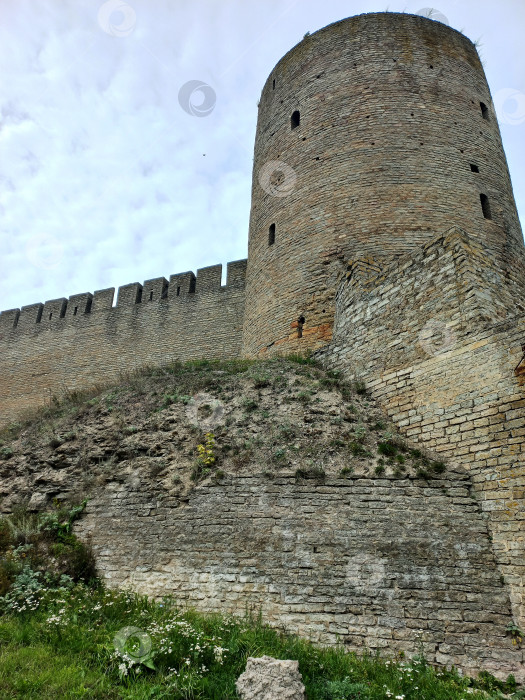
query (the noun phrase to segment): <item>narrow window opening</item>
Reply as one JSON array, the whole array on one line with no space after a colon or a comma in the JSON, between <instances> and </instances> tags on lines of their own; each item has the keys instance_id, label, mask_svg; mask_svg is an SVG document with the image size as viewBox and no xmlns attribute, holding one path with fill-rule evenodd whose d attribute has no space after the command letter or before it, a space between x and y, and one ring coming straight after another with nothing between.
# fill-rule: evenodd
<instances>
[{"instance_id":1,"label":"narrow window opening","mask_svg":"<svg viewBox=\"0 0 525 700\"><path fill-rule=\"evenodd\" d=\"M273 245L275 242L275 237L276 227L275 223L272 223L269 228L269 232L268 243L269 245Z\"/></svg>"},{"instance_id":2,"label":"narrow window opening","mask_svg":"<svg viewBox=\"0 0 525 700\"><path fill-rule=\"evenodd\" d=\"M313 548L313 552L316 553L318 553L318 549L315 545Z\"/></svg>"},{"instance_id":3,"label":"narrow window opening","mask_svg":"<svg viewBox=\"0 0 525 700\"><path fill-rule=\"evenodd\" d=\"M53 319L52 318L52 311L49 315L49 320Z\"/></svg>"},{"instance_id":4,"label":"narrow window opening","mask_svg":"<svg viewBox=\"0 0 525 700\"><path fill-rule=\"evenodd\" d=\"M143 290L142 289L138 289L135 303L141 303L142 301Z\"/></svg>"},{"instance_id":5,"label":"narrow window opening","mask_svg":"<svg viewBox=\"0 0 525 700\"><path fill-rule=\"evenodd\" d=\"M482 102L480 102L480 106L482 114L483 119L488 120L489 120L489 110L486 104Z\"/></svg>"},{"instance_id":6,"label":"narrow window opening","mask_svg":"<svg viewBox=\"0 0 525 700\"><path fill-rule=\"evenodd\" d=\"M153 291L150 291L149 300L152 301L153 299Z\"/></svg>"},{"instance_id":7,"label":"narrow window opening","mask_svg":"<svg viewBox=\"0 0 525 700\"><path fill-rule=\"evenodd\" d=\"M75 315L76 317L78 310L78 306L75 306L74 308L73 315Z\"/></svg>"},{"instance_id":8,"label":"narrow window opening","mask_svg":"<svg viewBox=\"0 0 525 700\"><path fill-rule=\"evenodd\" d=\"M303 325L304 327L305 320L304 316L300 316L298 320L298 333L297 337L302 339L303 335Z\"/></svg>"},{"instance_id":9,"label":"narrow window opening","mask_svg":"<svg viewBox=\"0 0 525 700\"><path fill-rule=\"evenodd\" d=\"M87 314L91 312L92 303L92 299L90 298L88 298L85 308L85 313Z\"/></svg>"},{"instance_id":10,"label":"narrow window opening","mask_svg":"<svg viewBox=\"0 0 525 700\"><path fill-rule=\"evenodd\" d=\"M300 112L298 111L294 111L291 117L291 128L292 130L296 128L300 125Z\"/></svg>"},{"instance_id":11,"label":"narrow window opening","mask_svg":"<svg viewBox=\"0 0 525 700\"><path fill-rule=\"evenodd\" d=\"M472 172L476 173L480 173L478 165L472 164L470 166Z\"/></svg>"},{"instance_id":12,"label":"narrow window opening","mask_svg":"<svg viewBox=\"0 0 525 700\"><path fill-rule=\"evenodd\" d=\"M492 219L492 216L490 204L488 196L484 194L481 194L480 197L483 214L486 219Z\"/></svg>"},{"instance_id":13,"label":"narrow window opening","mask_svg":"<svg viewBox=\"0 0 525 700\"><path fill-rule=\"evenodd\" d=\"M193 276L190 280L189 293L195 293L196 287L196 278L194 277Z\"/></svg>"},{"instance_id":14,"label":"narrow window opening","mask_svg":"<svg viewBox=\"0 0 525 700\"><path fill-rule=\"evenodd\" d=\"M273 78L272 89L275 89L276 84L276 80L274 79Z\"/></svg>"},{"instance_id":15,"label":"narrow window opening","mask_svg":"<svg viewBox=\"0 0 525 700\"><path fill-rule=\"evenodd\" d=\"M179 286L178 285L176 295L179 296L180 296L180 293L181 287Z\"/></svg>"}]
</instances>

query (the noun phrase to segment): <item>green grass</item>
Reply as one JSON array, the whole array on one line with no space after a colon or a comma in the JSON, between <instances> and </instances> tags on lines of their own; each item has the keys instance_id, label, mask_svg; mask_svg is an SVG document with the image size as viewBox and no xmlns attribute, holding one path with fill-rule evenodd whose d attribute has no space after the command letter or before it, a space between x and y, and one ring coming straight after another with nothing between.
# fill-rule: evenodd
<instances>
[{"instance_id":1,"label":"green grass","mask_svg":"<svg viewBox=\"0 0 525 700\"><path fill-rule=\"evenodd\" d=\"M119 698L118 690L107 677L102 669L93 669L85 665L79 666L78 655L62 649L58 655L56 650L52 645L36 644L28 646L14 643L0 647L0 696L5 700L9 698L77 698L81 697L100 698ZM0 624L0 631L5 632L5 624Z\"/></svg>"},{"instance_id":2,"label":"green grass","mask_svg":"<svg viewBox=\"0 0 525 700\"><path fill-rule=\"evenodd\" d=\"M423 660L404 661L345 652L343 648L320 649L297 637L285 635L264 625L260 618L251 616L236 618L202 614L178 608L172 600L166 599L160 604L129 592L108 591L101 586L97 590L80 583L66 588L41 591L38 607L32 611L4 612L0 618L0 697L6 698L193 698L236 699L235 681L244 670L248 656L269 655L278 658L298 659L309 700L383 699L403 695L405 700L459 700L503 697L497 689L487 695L476 691L470 679L462 679L454 672L436 671ZM120 629L133 626L147 634L143 657L137 659L137 637L130 636L126 646L116 650L113 638ZM486 688L494 687L495 680L488 676L483 683Z\"/></svg>"}]
</instances>

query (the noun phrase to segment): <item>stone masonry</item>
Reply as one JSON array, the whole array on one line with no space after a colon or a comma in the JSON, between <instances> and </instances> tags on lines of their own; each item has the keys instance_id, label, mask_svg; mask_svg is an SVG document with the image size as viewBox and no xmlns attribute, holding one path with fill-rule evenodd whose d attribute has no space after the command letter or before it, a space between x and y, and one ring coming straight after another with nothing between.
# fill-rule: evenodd
<instances>
[{"instance_id":1,"label":"stone masonry","mask_svg":"<svg viewBox=\"0 0 525 700\"><path fill-rule=\"evenodd\" d=\"M204 484L191 493L187 505L146 491L139 472L134 487L113 482L89 502L86 516L78 523L77 534L92 541L99 569L109 585L122 586L160 597L172 592L180 602L203 610L244 614L246 609L261 610L264 621L324 644L342 642L351 650L405 651L409 657L418 652L415 637L421 629L425 653L432 662L457 665L473 675L483 667L501 677L511 672L524 680L523 651L514 649L505 629L512 620L508 591L499 571L484 517L472 495L467 474L447 470L446 476L426 482L412 479L328 479L323 483L298 483L293 476L270 479L263 476L229 476L220 482Z\"/></svg>"},{"instance_id":2,"label":"stone masonry","mask_svg":"<svg viewBox=\"0 0 525 700\"><path fill-rule=\"evenodd\" d=\"M318 352L324 363L349 375L361 377L403 434L458 465L463 465L472 476L476 495L488 517L497 561L510 588L515 618L525 625L525 369L520 361L524 355L525 317L520 290L506 283L499 270L489 265L482 246L474 243L464 232L455 229L431 243L414 255L407 255L373 278L367 275L363 284L351 263L349 276L338 291L338 307L333 344ZM478 283L482 273L484 281L483 288Z\"/></svg>"}]
</instances>

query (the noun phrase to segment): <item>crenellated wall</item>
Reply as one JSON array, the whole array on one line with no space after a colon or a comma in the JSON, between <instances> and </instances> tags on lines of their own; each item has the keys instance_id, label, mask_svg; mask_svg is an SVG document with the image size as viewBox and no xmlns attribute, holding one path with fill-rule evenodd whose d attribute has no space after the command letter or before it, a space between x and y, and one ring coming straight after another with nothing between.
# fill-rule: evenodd
<instances>
[{"instance_id":1,"label":"crenellated wall","mask_svg":"<svg viewBox=\"0 0 525 700\"><path fill-rule=\"evenodd\" d=\"M147 280L144 284L134 283L120 287L115 307L113 288L35 304L0 313L0 354L2 358L2 371L0 375L0 425L4 425L25 411L47 403L53 395L118 378L119 374L145 365L161 365L175 359L184 360L199 358L228 359L241 355L242 326L244 315L246 260L228 263L226 286L221 286L222 264L197 270L197 276L190 272L171 275L169 282L163 278Z\"/></svg>"},{"instance_id":2,"label":"crenellated wall","mask_svg":"<svg viewBox=\"0 0 525 700\"><path fill-rule=\"evenodd\" d=\"M446 235L439 237L416 253L399 259L388 267L370 274L359 261L350 264L348 277L338 291L334 338L332 344L317 354L324 363L347 374L361 377L401 432L420 445L442 455L449 463L466 468L471 475L475 491L489 522L496 559L510 590L514 616L521 626L525 626L525 358L525 316L522 286L491 264L482 245L460 230L454 229Z\"/></svg>"}]
</instances>

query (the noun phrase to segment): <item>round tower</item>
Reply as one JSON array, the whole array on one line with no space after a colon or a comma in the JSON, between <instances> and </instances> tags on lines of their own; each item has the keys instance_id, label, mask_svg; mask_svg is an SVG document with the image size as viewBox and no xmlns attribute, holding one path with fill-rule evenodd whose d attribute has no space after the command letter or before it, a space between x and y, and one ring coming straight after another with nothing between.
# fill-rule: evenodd
<instances>
[{"instance_id":1,"label":"round tower","mask_svg":"<svg viewBox=\"0 0 525 700\"><path fill-rule=\"evenodd\" d=\"M244 355L253 356L263 352L290 352L319 347L330 340L337 282L348 261L362 258L364 266L381 267L391 258L412 251L456 225L482 241L503 266L512 266L512 259L523 255L523 241L506 160L486 78L474 44L462 34L440 22L409 14L375 13L351 17L307 36L278 62L265 84L260 101L255 147L248 257L246 309L243 343Z\"/></svg>"}]
</instances>

